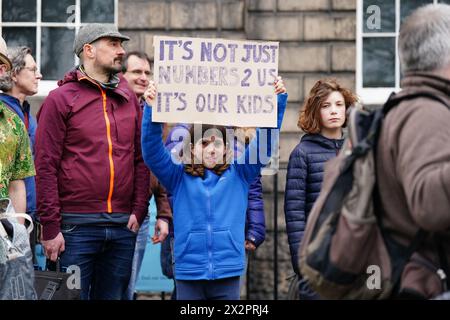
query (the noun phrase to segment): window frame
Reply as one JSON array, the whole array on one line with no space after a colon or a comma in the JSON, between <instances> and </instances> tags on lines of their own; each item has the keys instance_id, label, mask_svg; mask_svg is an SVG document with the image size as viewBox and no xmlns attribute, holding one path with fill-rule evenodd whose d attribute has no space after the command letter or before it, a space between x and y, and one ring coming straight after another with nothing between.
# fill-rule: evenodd
<instances>
[{"instance_id":1,"label":"window frame","mask_svg":"<svg viewBox=\"0 0 450 320\"><path fill-rule=\"evenodd\" d=\"M75 21L70 23L64 22L41 22L42 14L42 0L36 0L36 13L37 17L35 22L1 22L2 12L2 6L0 2L0 33L3 27L32 27L36 28L36 52L33 52L36 58L36 63L40 70L41 68L41 33L43 27L63 27L75 29L75 35L77 34L80 28L89 23L81 23L81 0L75 0ZM38 97L44 97L48 95L50 91L57 88L57 80L40 80L38 92L35 96ZM118 0L114 0L114 24L118 26ZM74 66L80 61L74 53Z\"/></svg>"},{"instance_id":2,"label":"window frame","mask_svg":"<svg viewBox=\"0 0 450 320\"><path fill-rule=\"evenodd\" d=\"M363 7L363 1L357 1L356 15L357 13L356 22L356 91L357 93L365 104L383 104L389 96L391 92L395 91L396 92L400 91L400 64L398 52L398 37L400 26L401 11L400 4L402 0L395 0L395 32L375 33L365 33L363 29L364 16ZM395 37L395 87L385 87L373 88L363 87L363 38L367 38L370 37L386 37L390 38ZM431 3L436 4L440 2L437 0L433 0Z\"/></svg>"}]
</instances>

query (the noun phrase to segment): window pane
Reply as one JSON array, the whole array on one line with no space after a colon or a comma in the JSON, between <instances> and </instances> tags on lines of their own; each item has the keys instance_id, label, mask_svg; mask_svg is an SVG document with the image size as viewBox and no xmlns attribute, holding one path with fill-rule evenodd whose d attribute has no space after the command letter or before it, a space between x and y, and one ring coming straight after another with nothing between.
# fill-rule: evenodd
<instances>
[{"instance_id":1,"label":"window pane","mask_svg":"<svg viewBox=\"0 0 450 320\"><path fill-rule=\"evenodd\" d=\"M421 6L426 4L433 3L433 0L404 0L400 2L401 10L401 22L405 18L412 13L412 11Z\"/></svg>"},{"instance_id":2,"label":"window pane","mask_svg":"<svg viewBox=\"0 0 450 320\"><path fill-rule=\"evenodd\" d=\"M58 28L42 27L41 50L41 72L45 80L54 80L61 79L67 71L74 67L74 62L73 44L75 31L67 28Z\"/></svg>"},{"instance_id":3,"label":"window pane","mask_svg":"<svg viewBox=\"0 0 450 320\"><path fill-rule=\"evenodd\" d=\"M71 23L75 22L75 0L42 0L42 22L67 22Z\"/></svg>"},{"instance_id":4,"label":"window pane","mask_svg":"<svg viewBox=\"0 0 450 320\"><path fill-rule=\"evenodd\" d=\"M3 27L2 30L3 36L6 42L8 47L26 46L31 48L33 57L36 59L36 28L32 27Z\"/></svg>"},{"instance_id":5,"label":"window pane","mask_svg":"<svg viewBox=\"0 0 450 320\"><path fill-rule=\"evenodd\" d=\"M387 37L378 37L374 38L363 38L363 87L395 87L395 38Z\"/></svg>"},{"instance_id":6,"label":"window pane","mask_svg":"<svg viewBox=\"0 0 450 320\"><path fill-rule=\"evenodd\" d=\"M2 22L36 22L36 0L2 0Z\"/></svg>"},{"instance_id":7,"label":"window pane","mask_svg":"<svg viewBox=\"0 0 450 320\"><path fill-rule=\"evenodd\" d=\"M364 0L363 5L364 14L363 23L363 28L364 32L395 32L395 0Z\"/></svg>"},{"instance_id":8,"label":"window pane","mask_svg":"<svg viewBox=\"0 0 450 320\"><path fill-rule=\"evenodd\" d=\"M98 0L94 1L88 0L81 0L81 22L84 23L98 22L101 23L114 23L114 0Z\"/></svg>"}]
</instances>

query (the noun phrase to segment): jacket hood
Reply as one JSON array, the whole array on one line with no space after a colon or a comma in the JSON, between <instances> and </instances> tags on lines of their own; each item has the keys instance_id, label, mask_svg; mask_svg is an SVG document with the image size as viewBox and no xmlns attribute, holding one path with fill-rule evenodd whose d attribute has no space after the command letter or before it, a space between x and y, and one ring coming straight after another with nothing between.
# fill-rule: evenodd
<instances>
[{"instance_id":1,"label":"jacket hood","mask_svg":"<svg viewBox=\"0 0 450 320\"><path fill-rule=\"evenodd\" d=\"M19 100L18 99L14 97L4 93L0 93L0 100L7 104L9 106L21 117L21 118L23 122L23 112L25 112L29 114L31 108L29 103L25 100L23 104L21 105Z\"/></svg>"},{"instance_id":2,"label":"jacket hood","mask_svg":"<svg viewBox=\"0 0 450 320\"><path fill-rule=\"evenodd\" d=\"M301 142L305 142L308 141L313 142L322 146L326 148L333 149L339 148L339 150L342 146L344 141L344 137L341 139L331 139L327 138L320 134L305 134L305 135L301 137Z\"/></svg>"},{"instance_id":3,"label":"jacket hood","mask_svg":"<svg viewBox=\"0 0 450 320\"><path fill-rule=\"evenodd\" d=\"M450 103L450 79L441 76L435 73L427 72L415 72L406 74L404 78L401 83L402 90L400 94L408 94L416 92L428 92L432 94L438 95L443 98Z\"/></svg>"},{"instance_id":4,"label":"jacket hood","mask_svg":"<svg viewBox=\"0 0 450 320\"><path fill-rule=\"evenodd\" d=\"M78 82L78 79L77 74L78 70L79 69L75 68L66 73L63 78L64 79L58 80L57 84L58 86L62 86L68 83L73 82Z\"/></svg>"}]
</instances>

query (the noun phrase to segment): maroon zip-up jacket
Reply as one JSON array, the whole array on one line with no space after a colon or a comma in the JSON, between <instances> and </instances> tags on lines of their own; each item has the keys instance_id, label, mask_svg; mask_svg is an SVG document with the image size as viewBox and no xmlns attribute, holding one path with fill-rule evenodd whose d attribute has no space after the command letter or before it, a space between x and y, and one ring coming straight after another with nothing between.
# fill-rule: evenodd
<instances>
[{"instance_id":1,"label":"maroon zip-up jacket","mask_svg":"<svg viewBox=\"0 0 450 320\"><path fill-rule=\"evenodd\" d=\"M63 80L58 81L59 87L49 93L37 115L38 125L36 136L36 172L37 208L43 228L43 240L54 239L60 231L61 212L82 213L122 213L135 214L140 225L147 213L149 194L149 173L142 159L140 139L141 125L141 110L136 96L129 88L125 79L121 75L118 87L114 89L105 89L87 77L75 68L66 74Z\"/></svg>"}]
</instances>

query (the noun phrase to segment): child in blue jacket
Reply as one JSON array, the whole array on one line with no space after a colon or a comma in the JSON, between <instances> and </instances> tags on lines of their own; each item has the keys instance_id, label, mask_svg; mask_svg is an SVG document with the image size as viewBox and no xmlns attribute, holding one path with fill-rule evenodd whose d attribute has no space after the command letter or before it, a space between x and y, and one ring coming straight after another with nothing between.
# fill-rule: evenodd
<instances>
[{"instance_id":1,"label":"child in blue jacket","mask_svg":"<svg viewBox=\"0 0 450 320\"><path fill-rule=\"evenodd\" d=\"M161 139L162 127L160 123L152 123L152 108L145 108L142 129L142 146L144 161L160 181L173 196L174 250L175 275L177 290L177 300L191 300L220 299L239 300L239 278L245 270L245 223L249 186L259 174L264 164L259 160L254 164L238 161L233 163L231 147L232 141L227 142L226 127L203 125L200 138L195 142L192 125L187 147L190 152L190 163L185 164L173 162L170 154L165 148ZM278 95L278 115L277 128L280 129L287 101L286 90L280 76L275 83L275 91ZM246 159L258 146L259 139L254 139L246 151ZM269 128L267 136L267 156L271 155L271 131Z\"/></svg>"}]
</instances>

